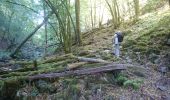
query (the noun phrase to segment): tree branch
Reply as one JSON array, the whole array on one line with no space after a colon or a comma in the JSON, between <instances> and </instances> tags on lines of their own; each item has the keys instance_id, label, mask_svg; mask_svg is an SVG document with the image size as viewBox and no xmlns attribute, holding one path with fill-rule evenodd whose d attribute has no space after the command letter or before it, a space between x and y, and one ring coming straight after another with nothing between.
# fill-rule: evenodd
<instances>
[{"instance_id":1,"label":"tree branch","mask_svg":"<svg viewBox=\"0 0 170 100\"><path fill-rule=\"evenodd\" d=\"M38 14L39 13L35 10L29 7L28 7L25 5L14 2L9 1L5 1L8 3L17 5L22 6Z\"/></svg>"},{"instance_id":2,"label":"tree branch","mask_svg":"<svg viewBox=\"0 0 170 100\"><path fill-rule=\"evenodd\" d=\"M43 25L53 13L52 11L45 19L44 17L44 21L33 30L23 41L15 50L10 56L13 58L14 58L14 56L26 42L38 31L38 29L42 27Z\"/></svg>"}]
</instances>

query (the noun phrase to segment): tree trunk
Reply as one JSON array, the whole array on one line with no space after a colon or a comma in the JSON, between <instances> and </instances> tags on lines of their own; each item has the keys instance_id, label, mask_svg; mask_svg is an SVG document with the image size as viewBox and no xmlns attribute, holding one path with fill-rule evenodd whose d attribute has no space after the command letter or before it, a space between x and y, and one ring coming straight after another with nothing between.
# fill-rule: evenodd
<instances>
[{"instance_id":1,"label":"tree trunk","mask_svg":"<svg viewBox=\"0 0 170 100\"><path fill-rule=\"evenodd\" d=\"M81 61L87 62L100 63L111 63L108 61L100 59L88 58L81 57L77 57L78 60Z\"/></svg>"},{"instance_id":2,"label":"tree trunk","mask_svg":"<svg viewBox=\"0 0 170 100\"><path fill-rule=\"evenodd\" d=\"M93 10L92 1L90 0L91 5L90 14L91 20L91 24L92 30L94 28L93 15Z\"/></svg>"},{"instance_id":3,"label":"tree trunk","mask_svg":"<svg viewBox=\"0 0 170 100\"><path fill-rule=\"evenodd\" d=\"M9 55L13 58L14 58L16 53L17 53L26 42L38 31L38 29L42 27L43 25L53 13L53 12L49 14L40 25L39 25L27 36L15 50L12 54Z\"/></svg>"},{"instance_id":4,"label":"tree trunk","mask_svg":"<svg viewBox=\"0 0 170 100\"><path fill-rule=\"evenodd\" d=\"M42 74L37 75L28 77L30 80L41 79L47 79L61 77L74 75L78 76L82 75L86 75L99 73L110 72L116 70L124 70L128 67L126 66L133 66L129 64L109 64L107 65L95 68L91 68L76 70L72 70L61 72L56 73Z\"/></svg>"},{"instance_id":5,"label":"tree trunk","mask_svg":"<svg viewBox=\"0 0 170 100\"><path fill-rule=\"evenodd\" d=\"M79 46L80 44L81 46L82 41L81 37L80 24L80 0L75 0L75 7L76 21L76 31L77 37L76 35L76 40Z\"/></svg>"},{"instance_id":6,"label":"tree trunk","mask_svg":"<svg viewBox=\"0 0 170 100\"><path fill-rule=\"evenodd\" d=\"M139 0L133 0L134 2L135 14L135 20L138 20L139 14Z\"/></svg>"},{"instance_id":7,"label":"tree trunk","mask_svg":"<svg viewBox=\"0 0 170 100\"><path fill-rule=\"evenodd\" d=\"M110 14L111 12L112 19L112 23L114 26L115 28L117 25L117 20L115 14L116 14L115 9L115 4L114 6L115 2L114 4L115 1L113 0L112 3L112 7L111 4L107 1L109 0L105 0L109 8Z\"/></svg>"},{"instance_id":8,"label":"tree trunk","mask_svg":"<svg viewBox=\"0 0 170 100\"><path fill-rule=\"evenodd\" d=\"M48 19L45 23L44 28L46 29L44 30L45 36L45 43L44 54L44 58L46 56L47 52L47 45L48 45L47 41L48 43L47 38L47 27ZM44 14L44 19L45 21L46 11L46 7L45 2L43 2L43 6Z\"/></svg>"}]
</instances>

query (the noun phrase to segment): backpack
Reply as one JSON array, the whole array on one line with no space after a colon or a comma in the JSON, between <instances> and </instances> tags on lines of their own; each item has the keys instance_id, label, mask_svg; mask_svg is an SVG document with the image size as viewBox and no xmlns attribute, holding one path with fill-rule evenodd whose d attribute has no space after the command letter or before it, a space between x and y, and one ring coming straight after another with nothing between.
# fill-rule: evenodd
<instances>
[{"instance_id":1,"label":"backpack","mask_svg":"<svg viewBox=\"0 0 170 100\"><path fill-rule=\"evenodd\" d=\"M118 32L114 33L117 34L118 40L118 42L122 42L124 37L122 33L123 32Z\"/></svg>"}]
</instances>

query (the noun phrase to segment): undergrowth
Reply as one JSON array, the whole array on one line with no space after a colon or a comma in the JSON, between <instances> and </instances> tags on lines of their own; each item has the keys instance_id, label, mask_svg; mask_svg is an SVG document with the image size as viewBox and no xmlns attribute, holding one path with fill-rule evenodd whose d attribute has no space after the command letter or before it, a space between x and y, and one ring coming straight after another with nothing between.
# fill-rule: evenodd
<instances>
[{"instance_id":1,"label":"undergrowth","mask_svg":"<svg viewBox=\"0 0 170 100\"><path fill-rule=\"evenodd\" d=\"M126 88L129 88L130 87L134 89L135 90L139 89L139 88L141 84L142 82L143 84L143 80L139 79L128 79L125 75L121 74L118 75L118 77L117 75L115 79L117 84Z\"/></svg>"}]
</instances>

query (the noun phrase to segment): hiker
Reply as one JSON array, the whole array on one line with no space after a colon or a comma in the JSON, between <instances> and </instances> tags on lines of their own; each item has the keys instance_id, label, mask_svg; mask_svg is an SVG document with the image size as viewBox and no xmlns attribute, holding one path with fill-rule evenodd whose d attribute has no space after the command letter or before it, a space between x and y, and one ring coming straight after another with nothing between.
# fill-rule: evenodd
<instances>
[{"instance_id":1,"label":"hiker","mask_svg":"<svg viewBox=\"0 0 170 100\"><path fill-rule=\"evenodd\" d=\"M120 55L120 45L123 40L123 36L122 32L118 31L119 32L116 32L113 38L113 45L114 49L113 54L115 54L118 58Z\"/></svg>"}]
</instances>

